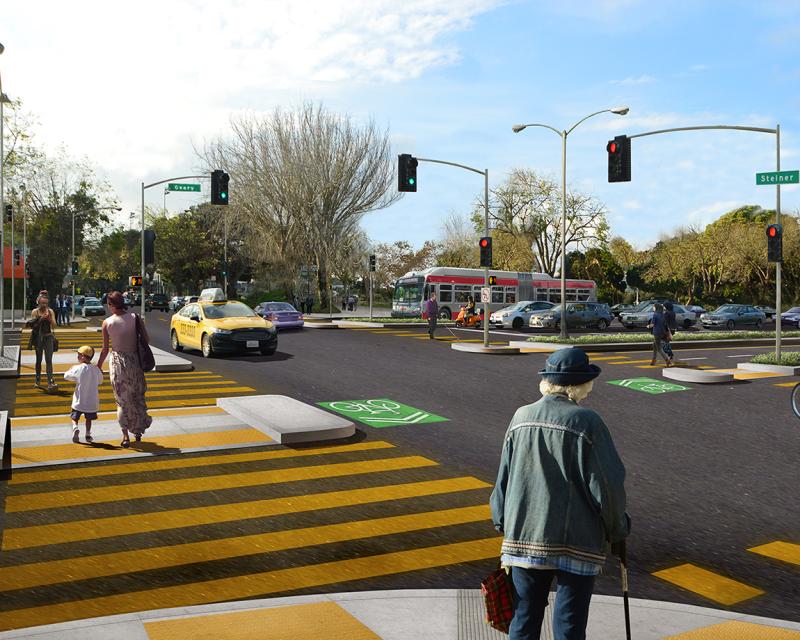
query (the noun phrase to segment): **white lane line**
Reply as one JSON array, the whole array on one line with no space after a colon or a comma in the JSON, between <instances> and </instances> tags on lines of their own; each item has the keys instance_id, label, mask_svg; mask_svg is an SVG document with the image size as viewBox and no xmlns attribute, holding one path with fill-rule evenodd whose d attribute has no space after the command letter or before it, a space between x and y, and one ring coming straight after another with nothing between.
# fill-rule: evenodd
<instances>
[{"instance_id":1,"label":"white lane line","mask_svg":"<svg viewBox=\"0 0 800 640\"><path fill-rule=\"evenodd\" d=\"M756 354L742 354L738 355L728 355L725 357L732 358L739 358L748 357L752 357Z\"/></svg>"},{"instance_id":2,"label":"white lane line","mask_svg":"<svg viewBox=\"0 0 800 640\"><path fill-rule=\"evenodd\" d=\"M707 357L693 357L691 358L680 358L681 361L697 360L701 360L708 359Z\"/></svg>"}]
</instances>

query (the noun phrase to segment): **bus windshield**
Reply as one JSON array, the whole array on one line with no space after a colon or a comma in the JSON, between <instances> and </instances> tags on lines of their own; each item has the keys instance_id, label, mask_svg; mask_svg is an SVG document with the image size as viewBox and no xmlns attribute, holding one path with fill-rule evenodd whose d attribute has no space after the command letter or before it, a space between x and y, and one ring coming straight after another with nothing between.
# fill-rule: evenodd
<instances>
[{"instance_id":1,"label":"bus windshield","mask_svg":"<svg viewBox=\"0 0 800 640\"><path fill-rule=\"evenodd\" d=\"M421 301L422 281L419 279L414 279L412 280L401 280L397 282L394 294L394 301L408 303Z\"/></svg>"}]
</instances>

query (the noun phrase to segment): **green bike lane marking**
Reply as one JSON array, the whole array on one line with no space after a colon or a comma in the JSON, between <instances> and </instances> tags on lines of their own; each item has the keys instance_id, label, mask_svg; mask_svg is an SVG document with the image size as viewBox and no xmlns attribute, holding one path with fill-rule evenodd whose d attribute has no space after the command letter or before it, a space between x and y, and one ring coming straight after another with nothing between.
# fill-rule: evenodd
<instances>
[{"instance_id":1,"label":"green bike lane marking","mask_svg":"<svg viewBox=\"0 0 800 640\"><path fill-rule=\"evenodd\" d=\"M414 424L425 424L449 421L449 419L385 398L377 399L355 400L348 400L317 403L321 406L349 418L376 428L381 428Z\"/></svg>"},{"instance_id":2,"label":"green bike lane marking","mask_svg":"<svg viewBox=\"0 0 800 640\"><path fill-rule=\"evenodd\" d=\"M608 381L609 384L615 385L650 394L661 394L671 392L691 390L691 387L680 385L646 377Z\"/></svg>"}]
</instances>

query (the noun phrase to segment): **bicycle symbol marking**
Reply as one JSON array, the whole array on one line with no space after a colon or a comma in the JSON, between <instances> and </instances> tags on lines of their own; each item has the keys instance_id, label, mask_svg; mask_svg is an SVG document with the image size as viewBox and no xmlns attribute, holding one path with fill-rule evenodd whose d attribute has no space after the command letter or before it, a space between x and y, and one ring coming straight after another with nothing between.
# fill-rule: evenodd
<instances>
[{"instance_id":1,"label":"bicycle symbol marking","mask_svg":"<svg viewBox=\"0 0 800 640\"><path fill-rule=\"evenodd\" d=\"M388 413L396 415L401 413L400 409L401 405L395 402L387 400L367 400L362 402L356 402L344 401L329 403L332 409L348 413L367 413L373 416Z\"/></svg>"}]
</instances>

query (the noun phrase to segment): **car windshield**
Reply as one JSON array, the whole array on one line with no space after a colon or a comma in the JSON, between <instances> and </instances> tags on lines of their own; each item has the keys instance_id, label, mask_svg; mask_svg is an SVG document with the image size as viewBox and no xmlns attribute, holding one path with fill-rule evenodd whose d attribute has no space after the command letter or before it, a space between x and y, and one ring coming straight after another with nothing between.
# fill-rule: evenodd
<instances>
[{"instance_id":1,"label":"car windshield","mask_svg":"<svg viewBox=\"0 0 800 640\"><path fill-rule=\"evenodd\" d=\"M785 313L791 313L796 314L800 313L800 307L792 307Z\"/></svg>"},{"instance_id":2,"label":"car windshield","mask_svg":"<svg viewBox=\"0 0 800 640\"><path fill-rule=\"evenodd\" d=\"M529 305L533 303L530 301L520 301L515 304L510 306L505 309L507 311L515 311L520 310Z\"/></svg>"},{"instance_id":3,"label":"car windshield","mask_svg":"<svg viewBox=\"0 0 800 640\"><path fill-rule=\"evenodd\" d=\"M293 306L287 303L278 302L276 303L262 303L264 309L270 311L296 311Z\"/></svg>"},{"instance_id":4,"label":"car windshield","mask_svg":"<svg viewBox=\"0 0 800 640\"><path fill-rule=\"evenodd\" d=\"M732 305L722 305L715 310L714 313L736 313L739 309L739 307Z\"/></svg>"},{"instance_id":5,"label":"car windshield","mask_svg":"<svg viewBox=\"0 0 800 640\"><path fill-rule=\"evenodd\" d=\"M253 317L257 315L245 304L238 302L228 302L221 304L204 305L203 309L206 319L217 319L237 317Z\"/></svg>"},{"instance_id":6,"label":"car windshield","mask_svg":"<svg viewBox=\"0 0 800 640\"><path fill-rule=\"evenodd\" d=\"M101 305L100 301L98 299L94 298L86 298L84 302L85 307L86 306L94 306Z\"/></svg>"}]
</instances>

